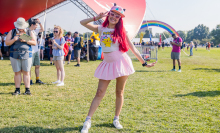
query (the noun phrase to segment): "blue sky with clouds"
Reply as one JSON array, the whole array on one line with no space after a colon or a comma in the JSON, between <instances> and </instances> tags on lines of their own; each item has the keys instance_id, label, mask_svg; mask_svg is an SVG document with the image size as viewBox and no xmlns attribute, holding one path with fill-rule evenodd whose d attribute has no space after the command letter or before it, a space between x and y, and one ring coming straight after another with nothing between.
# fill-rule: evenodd
<instances>
[{"instance_id":1,"label":"blue sky with clouds","mask_svg":"<svg viewBox=\"0 0 220 133\"><path fill-rule=\"evenodd\" d=\"M157 20L162 21L172 26L174 29L179 30L187 31L192 29L200 24L203 24L209 27L211 30L217 26L217 24L220 24L220 19L219 15L220 11L219 4L220 6L220 0L146 0L147 7L146 11L145 20ZM47 14L46 28L51 28L55 25L59 25L63 28L68 31L78 31L81 33L88 31L90 31L80 25L79 21L87 17L81 10L74 5L75 4L70 3L70 4L64 6L52 12ZM152 27L154 34L158 32L163 32L164 30L156 27ZM43 21L43 17L41 17L40 20Z\"/></svg>"}]
</instances>

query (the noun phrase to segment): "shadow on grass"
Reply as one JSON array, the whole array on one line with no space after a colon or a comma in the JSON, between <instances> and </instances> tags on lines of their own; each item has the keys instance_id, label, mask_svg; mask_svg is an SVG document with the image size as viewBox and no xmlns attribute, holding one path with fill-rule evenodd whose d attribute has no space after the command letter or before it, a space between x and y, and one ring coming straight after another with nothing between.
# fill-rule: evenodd
<instances>
[{"instance_id":1,"label":"shadow on grass","mask_svg":"<svg viewBox=\"0 0 220 133\"><path fill-rule=\"evenodd\" d=\"M11 93L0 93L0 95L12 95L13 92L9 92Z\"/></svg>"},{"instance_id":2,"label":"shadow on grass","mask_svg":"<svg viewBox=\"0 0 220 133\"><path fill-rule=\"evenodd\" d=\"M53 129L38 127L32 127L22 126L19 126L15 127L9 127L1 128L0 131L1 133L12 132L17 132L28 133L32 132L37 133L35 132L50 133L63 133L73 131L80 131L82 128L82 126L78 127L75 127L71 128L73 127L59 128Z\"/></svg>"},{"instance_id":3,"label":"shadow on grass","mask_svg":"<svg viewBox=\"0 0 220 133\"><path fill-rule=\"evenodd\" d=\"M192 70L202 70L211 71L209 72L213 71L220 72L220 69L207 68L196 68Z\"/></svg>"},{"instance_id":4,"label":"shadow on grass","mask_svg":"<svg viewBox=\"0 0 220 133\"><path fill-rule=\"evenodd\" d=\"M15 85L15 83L0 83L0 86L6 86Z\"/></svg>"},{"instance_id":5,"label":"shadow on grass","mask_svg":"<svg viewBox=\"0 0 220 133\"><path fill-rule=\"evenodd\" d=\"M114 125L111 123L105 123L101 124L97 124L94 126L99 127L105 127L114 128Z\"/></svg>"},{"instance_id":6,"label":"shadow on grass","mask_svg":"<svg viewBox=\"0 0 220 133\"><path fill-rule=\"evenodd\" d=\"M40 66L52 66L54 65L50 65L50 62L46 63L40 63Z\"/></svg>"},{"instance_id":7,"label":"shadow on grass","mask_svg":"<svg viewBox=\"0 0 220 133\"><path fill-rule=\"evenodd\" d=\"M186 94L184 94L174 95L177 97L190 96L205 97L214 97L220 95L220 91L199 91L197 92L190 93Z\"/></svg>"},{"instance_id":8,"label":"shadow on grass","mask_svg":"<svg viewBox=\"0 0 220 133\"><path fill-rule=\"evenodd\" d=\"M152 71L144 70L143 70L135 70L135 72L169 72L165 70Z\"/></svg>"}]
</instances>

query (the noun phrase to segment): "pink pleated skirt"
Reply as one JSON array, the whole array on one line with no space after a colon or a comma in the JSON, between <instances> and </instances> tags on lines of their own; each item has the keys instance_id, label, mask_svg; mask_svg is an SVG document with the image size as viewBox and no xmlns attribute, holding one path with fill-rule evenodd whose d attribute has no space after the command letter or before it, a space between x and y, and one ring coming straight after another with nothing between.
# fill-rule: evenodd
<instances>
[{"instance_id":1,"label":"pink pleated skirt","mask_svg":"<svg viewBox=\"0 0 220 133\"><path fill-rule=\"evenodd\" d=\"M95 72L94 76L100 79L107 80L113 80L119 77L126 76L127 76L134 73L135 71L133 67L133 66L132 62L130 58L127 54L120 51L115 51L108 53L104 53L104 59L97 68Z\"/></svg>"}]
</instances>

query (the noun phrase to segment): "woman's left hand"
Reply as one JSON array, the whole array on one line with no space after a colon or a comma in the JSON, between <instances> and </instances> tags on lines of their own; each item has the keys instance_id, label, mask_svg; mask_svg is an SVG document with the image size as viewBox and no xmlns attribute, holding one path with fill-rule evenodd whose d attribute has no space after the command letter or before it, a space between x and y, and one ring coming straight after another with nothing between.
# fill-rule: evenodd
<instances>
[{"instance_id":1,"label":"woman's left hand","mask_svg":"<svg viewBox=\"0 0 220 133\"><path fill-rule=\"evenodd\" d=\"M26 42L26 40L20 39L21 42Z\"/></svg>"},{"instance_id":2,"label":"woman's left hand","mask_svg":"<svg viewBox=\"0 0 220 133\"><path fill-rule=\"evenodd\" d=\"M148 67L153 67L157 62L158 61L151 63L145 66Z\"/></svg>"}]
</instances>

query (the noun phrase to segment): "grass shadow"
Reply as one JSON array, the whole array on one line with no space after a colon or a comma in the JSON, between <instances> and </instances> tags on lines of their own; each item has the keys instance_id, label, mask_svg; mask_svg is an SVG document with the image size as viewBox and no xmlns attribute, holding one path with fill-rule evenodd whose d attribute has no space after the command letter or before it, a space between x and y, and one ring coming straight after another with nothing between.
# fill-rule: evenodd
<instances>
[{"instance_id":1,"label":"grass shadow","mask_svg":"<svg viewBox=\"0 0 220 133\"><path fill-rule=\"evenodd\" d=\"M6 86L15 85L15 83L0 83L0 86Z\"/></svg>"},{"instance_id":2,"label":"grass shadow","mask_svg":"<svg viewBox=\"0 0 220 133\"><path fill-rule=\"evenodd\" d=\"M11 93L0 93L0 95L12 95L13 92L9 92Z\"/></svg>"},{"instance_id":3,"label":"grass shadow","mask_svg":"<svg viewBox=\"0 0 220 133\"><path fill-rule=\"evenodd\" d=\"M105 123L101 124L97 124L94 126L99 127L104 127L115 128L113 124L111 123Z\"/></svg>"},{"instance_id":4,"label":"grass shadow","mask_svg":"<svg viewBox=\"0 0 220 133\"><path fill-rule=\"evenodd\" d=\"M36 133L34 132L50 133L63 133L73 131L80 131L82 128L82 126L78 127L75 127L71 128L73 127L60 128L52 129L48 128L36 127L18 126L16 127L9 127L1 128L0 131L1 133L10 132L28 133L32 132Z\"/></svg>"},{"instance_id":5,"label":"grass shadow","mask_svg":"<svg viewBox=\"0 0 220 133\"><path fill-rule=\"evenodd\" d=\"M135 72L169 72L166 70L162 70L154 71L142 70L135 70Z\"/></svg>"},{"instance_id":6,"label":"grass shadow","mask_svg":"<svg viewBox=\"0 0 220 133\"><path fill-rule=\"evenodd\" d=\"M202 70L211 71L209 72L213 71L220 72L220 69L207 68L196 68L192 70Z\"/></svg>"},{"instance_id":7,"label":"grass shadow","mask_svg":"<svg viewBox=\"0 0 220 133\"><path fill-rule=\"evenodd\" d=\"M177 97L190 96L205 97L214 97L220 95L220 91L197 91L199 92L194 92L186 94L184 94L174 95Z\"/></svg>"},{"instance_id":8,"label":"grass shadow","mask_svg":"<svg viewBox=\"0 0 220 133\"><path fill-rule=\"evenodd\" d=\"M50 65L50 62L46 63L40 63L40 66L52 66L54 65Z\"/></svg>"}]
</instances>

